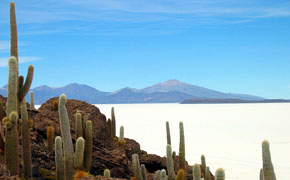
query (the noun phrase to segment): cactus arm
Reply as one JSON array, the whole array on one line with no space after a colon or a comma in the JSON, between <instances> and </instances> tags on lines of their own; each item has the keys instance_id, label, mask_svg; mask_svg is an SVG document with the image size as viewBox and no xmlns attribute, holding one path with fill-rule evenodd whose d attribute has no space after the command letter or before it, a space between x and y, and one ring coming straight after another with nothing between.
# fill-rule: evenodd
<instances>
[{"instance_id":1,"label":"cactus arm","mask_svg":"<svg viewBox=\"0 0 290 180\"><path fill-rule=\"evenodd\" d=\"M74 156L74 167L76 168L80 168L82 166L84 157L85 141L83 138L84 137L79 137L76 142L76 148Z\"/></svg>"},{"instance_id":2,"label":"cactus arm","mask_svg":"<svg viewBox=\"0 0 290 180\"><path fill-rule=\"evenodd\" d=\"M10 33L11 37L10 42L11 46L10 50L11 56L15 56L18 59L18 51L17 32L16 15L15 10L15 6L14 2L10 2ZM18 64L18 60L17 59L17 62Z\"/></svg>"},{"instance_id":3,"label":"cactus arm","mask_svg":"<svg viewBox=\"0 0 290 180\"><path fill-rule=\"evenodd\" d=\"M55 135L53 126L48 126L47 131L47 142L48 152L53 152L53 146L54 148L53 144L54 140L54 133Z\"/></svg>"},{"instance_id":4,"label":"cactus arm","mask_svg":"<svg viewBox=\"0 0 290 180\"><path fill-rule=\"evenodd\" d=\"M205 180L211 180L210 177L211 179L210 171L209 167L207 167L205 173Z\"/></svg>"},{"instance_id":5,"label":"cactus arm","mask_svg":"<svg viewBox=\"0 0 290 180\"><path fill-rule=\"evenodd\" d=\"M28 115L27 111L26 102L24 99L21 104L21 117L22 121L21 125L22 131L21 129L22 135L22 139L23 149L22 147L23 155L23 159L24 173L25 177L30 178L32 177L32 170L31 151L31 145L30 134L30 130L28 122Z\"/></svg>"},{"instance_id":6,"label":"cactus arm","mask_svg":"<svg viewBox=\"0 0 290 180\"><path fill-rule=\"evenodd\" d=\"M34 70L34 68L31 64L28 68L28 70L24 85L23 86L19 91L18 94L18 99L20 103L28 92L31 86L33 78Z\"/></svg>"},{"instance_id":7,"label":"cactus arm","mask_svg":"<svg viewBox=\"0 0 290 180\"><path fill-rule=\"evenodd\" d=\"M8 117L12 111L18 112L17 103L18 103L17 94L17 90L18 86L17 81L18 78L17 73L17 59L14 57L10 57L9 60L9 70L8 87L8 95L7 104L6 113Z\"/></svg>"},{"instance_id":8,"label":"cactus arm","mask_svg":"<svg viewBox=\"0 0 290 180\"><path fill-rule=\"evenodd\" d=\"M147 180L146 169L144 164L141 164L141 172L142 178L143 180Z\"/></svg>"},{"instance_id":9,"label":"cactus arm","mask_svg":"<svg viewBox=\"0 0 290 180\"><path fill-rule=\"evenodd\" d=\"M86 120L86 137L85 146L84 163L84 169L87 171L89 171L91 167L92 161L92 157L93 141L93 136L92 127L92 123L89 119L87 122Z\"/></svg>"},{"instance_id":10,"label":"cactus arm","mask_svg":"<svg viewBox=\"0 0 290 180\"><path fill-rule=\"evenodd\" d=\"M55 139L55 156L56 172L56 180L63 180L64 178L64 166L62 148L62 138L59 136L58 135Z\"/></svg>"},{"instance_id":11,"label":"cactus arm","mask_svg":"<svg viewBox=\"0 0 290 180\"><path fill-rule=\"evenodd\" d=\"M153 180L159 180L160 178L160 170L159 170L155 172Z\"/></svg>"},{"instance_id":12,"label":"cactus arm","mask_svg":"<svg viewBox=\"0 0 290 180\"><path fill-rule=\"evenodd\" d=\"M71 135L70 128L70 124L66 107L65 106L67 99L65 95L63 94L62 94L59 99L59 108L58 106L59 114L60 124L62 140L63 140L64 160L64 165L65 179L67 180L72 180L75 172L74 165L74 153Z\"/></svg>"},{"instance_id":13,"label":"cactus arm","mask_svg":"<svg viewBox=\"0 0 290 180\"><path fill-rule=\"evenodd\" d=\"M175 180L184 180L184 174L185 176L184 171L183 169L179 169L176 177L175 176Z\"/></svg>"},{"instance_id":14,"label":"cactus arm","mask_svg":"<svg viewBox=\"0 0 290 180\"><path fill-rule=\"evenodd\" d=\"M164 169L161 170L161 175L160 180L167 180L166 174L166 170Z\"/></svg>"},{"instance_id":15,"label":"cactus arm","mask_svg":"<svg viewBox=\"0 0 290 180\"><path fill-rule=\"evenodd\" d=\"M34 94L32 90L30 93L30 108L31 110L35 110L34 99Z\"/></svg>"},{"instance_id":16,"label":"cactus arm","mask_svg":"<svg viewBox=\"0 0 290 180\"><path fill-rule=\"evenodd\" d=\"M76 141L79 137L83 137L83 130L82 123L83 125L82 118L82 114L78 112L75 114L76 123L75 130L76 128L75 132L76 131L75 135L75 139Z\"/></svg>"},{"instance_id":17,"label":"cactus arm","mask_svg":"<svg viewBox=\"0 0 290 180\"><path fill-rule=\"evenodd\" d=\"M201 157L201 175L202 173L204 178L205 177L206 169L206 162L205 157L203 154Z\"/></svg>"}]
</instances>

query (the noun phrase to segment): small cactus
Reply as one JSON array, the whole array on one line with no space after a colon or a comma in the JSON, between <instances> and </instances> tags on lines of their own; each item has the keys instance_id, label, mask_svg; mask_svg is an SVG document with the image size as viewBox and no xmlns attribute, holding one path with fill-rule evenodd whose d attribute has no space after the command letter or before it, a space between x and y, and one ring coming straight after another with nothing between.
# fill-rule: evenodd
<instances>
[{"instance_id":1,"label":"small cactus","mask_svg":"<svg viewBox=\"0 0 290 180\"><path fill-rule=\"evenodd\" d=\"M170 130L169 123L170 122L166 121L166 126L167 140L167 144L171 145L171 139Z\"/></svg>"},{"instance_id":2,"label":"small cactus","mask_svg":"<svg viewBox=\"0 0 290 180\"><path fill-rule=\"evenodd\" d=\"M112 136L112 131L111 133L112 129L112 122L110 118L109 118L107 122L107 123L109 127L109 132L111 138Z\"/></svg>"},{"instance_id":3,"label":"small cactus","mask_svg":"<svg viewBox=\"0 0 290 180\"><path fill-rule=\"evenodd\" d=\"M176 177L175 176L175 180L184 180L184 176L185 174L183 169L179 169Z\"/></svg>"},{"instance_id":4,"label":"small cactus","mask_svg":"<svg viewBox=\"0 0 290 180\"><path fill-rule=\"evenodd\" d=\"M215 180L225 180L225 174L224 169L220 168L216 170L215 175Z\"/></svg>"},{"instance_id":5,"label":"small cactus","mask_svg":"<svg viewBox=\"0 0 290 180\"><path fill-rule=\"evenodd\" d=\"M157 170L154 175L154 176L153 180L159 180L160 178L160 170Z\"/></svg>"},{"instance_id":6,"label":"small cactus","mask_svg":"<svg viewBox=\"0 0 290 180\"><path fill-rule=\"evenodd\" d=\"M53 145L54 139L54 127L52 126L48 126L47 131L47 142L48 152L50 152L50 153L54 151L54 143Z\"/></svg>"},{"instance_id":7,"label":"small cactus","mask_svg":"<svg viewBox=\"0 0 290 180\"><path fill-rule=\"evenodd\" d=\"M273 166L272 164L270 150L269 146L269 142L266 140L265 139L262 143L262 152L263 164L263 168L264 180L276 180L276 179Z\"/></svg>"},{"instance_id":8,"label":"small cactus","mask_svg":"<svg viewBox=\"0 0 290 180\"><path fill-rule=\"evenodd\" d=\"M54 100L52 104L51 111L58 111L58 101L56 100Z\"/></svg>"},{"instance_id":9,"label":"small cactus","mask_svg":"<svg viewBox=\"0 0 290 180\"><path fill-rule=\"evenodd\" d=\"M112 107L111 112L111 119L112 123L111 132L112 138L115 138L116 136L116 122L115 118L114 107Z\"/></svg>"},{"instance_id":10,"label":"small cactus","mask_svg":"<svg viewBox=\"0 0 290 180\"><path fill-rule=\"evenodd\" d=\"M174 165L172 157L172 151L171 146L169 143L166 148L166 162L168 174L168 180L174 180L175 178Z\"/></svg>"},{"instance_id":11,"label":"small cactus","mask_svg":"<svg viewBox=\"0 0 290 180\"><path fill-rule=\"evenodd\" d=\"M205 180L212 180L210 179L211 177L210 171L209 167L207 167L205 173Z\"/></svg>"},{"instance_id":12,"label":"small cactus","mask_svg":"<svg viewBox=\"0 0 290 180\"><path fill-rule=\"evenodd\" d=\"M141 164L141 172L142 178L143 180L147 180L146 169L144 164Z\"/></svg>"},{"instance_id":13,"label":"small cactus","mask_svg":"<svg viewBox=\"0 0 290 180\"><path fill-rule=\"evenodd\" d=\"M163 169L161 171L161 175L160 180L167 180L166 171L167 170Z\"/></svg>"},{"instance_id":14,"label":"small cactus","mask_svg":"<svg viewBox=\"0 0 290 180\"><path fill-rule=\"evenodd\" d=\"M193 180L201 180L201 172L200 165L198 164L194 164L192 172L193 172Z\"/></svg>"},{"instance_id":15,"label":"small cactus","mask_svg":"<svg viewBox=\"0 0 290 180\"><path fill-rule=\"evenodd\" d=\"M64 177L64 163L62 149L62 138L59 136L58 135L55 139L55 156L56 172L56 180L62 180L66 179Z\"/></svg>"},{"instance_id":16,"label":"small cactus","mask_svg":"<svg viewBox=\"0 0 290 180\"><path fill-rule=\"evenodd\" d=\"M34 99L34 94L32 90L30 93L30 108L31 110L35 110Z\"/></svg>"},{"instance_id":17,"label":"small cactus","mask_svg":"<svg viewBox=\"0 0 290 180\"><path fill-rule=\"evenodd\" d=\"M110 178L111 177L110 172L110 170L109 169L105 169L104 172L104 177Z\"/></svg>"},{"instance_id":18,"label":"small cactus","mask_svg":"<svg viewBox=\"0 0 290 180\"><path fill-rule=\"evenodd\" d=\"M176 158L176 151L174 151L172 152L172 156L173 162L174 162Z\"/></svg>"},{"instance_id":19,"label":"small cactus","mask_svg":"<svg viewBox=\"0 0 290 180\"><path fill-rule=\"evenodd\" d=\"M118 141L119 146L123 148L124 148L124 146L126 142L124 138L124 128L122 125L120 128L120 135Z\"/></svg>"},{"instance_id":20,"label":"small cactus","mask_svg":"<svg viewBox=\"0 0 290 180\"><path fill-rule=\"evenodd\" d=\"M141 169L140 165L139 158L138 154L133 154L132 157L132 163L133 173L136 180L143 180L142 178Z\"/></svg>"}]
</instances>

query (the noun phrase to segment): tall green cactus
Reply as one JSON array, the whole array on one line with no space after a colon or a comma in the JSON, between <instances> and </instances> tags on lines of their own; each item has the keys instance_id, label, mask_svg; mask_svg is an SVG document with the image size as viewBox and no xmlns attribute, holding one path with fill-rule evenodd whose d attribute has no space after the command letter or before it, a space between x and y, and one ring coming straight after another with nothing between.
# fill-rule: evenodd
<instances>
[{"instance_id":1,"label":"tall green cactus","mask_svg":"<svg viewBox=\"0 0 290 180\"><path fill-rule=\"evenodd\" d=\"M63 140L64 160L64 165L65 179L68 180L72 180L75 172L74 165L74 153L72 140L70 130L70 125L67 110L65 106L67 99L65 95L63 94L62 94L59 99L59 108L58 106L59 114L60 124L62 140Z\"/></svg>"},{"instance_id":2,"label":"tall green cactus","mask_svg":"<svg viewBox=\"0 0 290 180\"><path fill-rule=\"evenodd\" d=\"M92 161L92 156L93 142L93 138L92 125L92 121L88 120L87 122L86 120L86 130L85 134L86 134L85 144L84 161L84 169L87 171L89 171L91 167Z\"/></svg>"},{"instance_id":3,"label":"tall green cactus","mask_svg":"<svg viewBox=\"0 0 290 180\"><path fill-rule=\"evenodd\" d=\"M84 155L85 143L85 139L84 141L83 137L79 137L76 142L76 150L74 154L74 166L76 169L81 167L83 163Z\"/></svg>"},{"instance_id":4,"label":"tall green cactus","mask_svg":"<svg viewBox=\"0 0 290 180\"><path fill-rule=\"evenodd\" d=\"M76 131L75 129L75 139L76 141L79 137L83 137L83 129L82 124L83 126L82 118L82 114L79 112L78 111L75 115L76 124L75 127Z\"/></svg>"},{"instance_id":5,"label":"tall green cactus","mask_svg":"<svg viewBox=\"0 0 290 180\"><path fill-rule=\"evenodd\" d=\"M186 167L185 152L185 147L184 132L183 122L181 122L179 123L180 137L179 152L179 168L184 170L185 172L185 179L186 177Z\"/></svg>"},{"instance_id":6,"label":"tall green cactus","mask_svg":"<svg viewBox=\"0 0 290 180\"><path fill-rule=\"evenodd\" d=\"M175 178L174 165L172 157L172 152L171 145L169 144L167 144L166 149L166 162L168 174L168 180L174 180Z\"/></svg>"},{"instance_id":7,"label":"tall green cactus","mask_svg":"<svg viewBox=\"0 0 290 180\"><path fill-rule=\"evenodd\" d=\"M207 167L205 173L205 180L211 180L210 177L211 179L210 171L209 167Z\"/></svg>"},{"instance_id":8,"label":"tall green cactus","mask_svg":"<svg viewBox=\"0 0 290 180\"><path fill-rule=\"evenodd\" d=\"M215 175L215 180L225 180L225 174L224 169L220 168L216 170Z\"/></svg>"},{"instance_id":9,"label":"tall green cactus","mask_svg":"<svg viewBox=\"0 0 290 180\"><path fill-rule=\"evenodd\" d=\"M143 180L147 180L146 169L144 164L141 164L141 172L142 178Z\"/></svg>"},{"instance_id":10,"label":"tall green cactus","mask_svg":"<svg viewBox=\"0 0 290 180\"><path fill-rule=\"evenodd\" d=\"M205 177L206 171L206 163L205 156L203 155L201 155L201 175L202 173L204 178Z\"/></svg>"},{"instance_id":11,"label":"tall green cactus","mask_svg":"<svg viewBox=\"0 0 290 180\"><path fill-rule=\"evenodd\" d=\"M17 105L18 101L17 94L18 86L17 82L18 78L17 73L17 59L14 57L10 57L9 60L9 68L8 85L8 97L6 106L6 113L8 117L12 111L18 112L18 107Z\"/></svg>"},{"instance_id":12,"label":"tall green cactus","mask_svg":"<svg viewBox=\"0 0 290 180\"><path fill-rule=\"evenodd\" d=\"M30 108L31 110L35 110L34 99L34 94L32 90L30 93Z\"/></svg>"},{"instance_id":13,"label":"tall green cactus","mask_svg":"<svg viewBox=\"0 0 290 180\"><path fill-rule=\"evenodd\" d=\"M167 170L163 169L162 168L161 173L160 177L161 175L160 180L167 180L166 171Z\"/></svg>"},{"instance_id":14,"label":"tall green cactus","mask_svg":"<svg viewBox=\"0 0 290 180\"><path fill-rule=\"evenodd\" d=\"M166 128L167 140L167 144L170 144L171 146L171 139L170 130L169 123L170 122L166 121Z\"/></svg>"},{"instance_id":15,"label":"tall green cactus","mask_svg":"<svg viewBox=\"0 0 290 180\"><path fill-rule=\"evenodd\" d=\"M30 134L30 130L28 120L28 116L26 104L25 99L22 101L21 108L21 117L22 121L21 125L22 139L22 144L23 160L24 176L28 178L31 178L32 176L32 170L31 151L31 145Z\"/></svg>"},{"instance_id":16,"label":"tall green cactus","mask_svg":"<svg viewBox=\"0 0 290 180\"><path fill-rule=\"evenodd\" d=\"M140 165L139 158L138 154L133 154L132 157L132 163L133 173L136 180L143 180L142 178L141 169Z\"/></svg>"},{"instance_id":17,"label":"tall green cactus","mask_svg":"<svg viewBox=\"0 0 290 180\"><path fill-rule=\"evenodd\" d=\"M266 140L265 139L262 143L262 152L263 164L263 168L264 180L276 180L274 169L272 164L270 151L269 142Z\"/></svg>"},{"instance_id":18,"label":"tall green cactus","mask_svg":"<svg viewBox=\"0 0 290 180\"><path fill-rule=\"evenodd\" d=\"M201 180L201 172L200 165L196 163L197 164L194 164L192 172L193 172L193 180Z\"/></svg>"},{"instance_id":19,"label":"tall green cactus","mask_svg":"<svg viewBox=\"0 0 290 180\"><path fill-rule=\"evenodd\" d=\"M10 50L10 54L18 59L18 44L17 31L17 26L16 19L15 6L14 2L10 2L10 37L11 35L10 42L11 47ZM17 78L18 76L18 71L17 73ZM17 62L18 64L18 60L17 59Z\"/></svg>"},{"instance_id":20,"label":"tall green cactus","mask_svg":"<svg viewBox=\"0 0 290 180\"><path fill-rule=\"evenodd\" d=\"M56 180L64 180L64 164L62 148L62 138L59 136L58 135L55 139L55 156L56 172Z\"/></svg>"},{"instance_id":21,"label":"tall green cactus","mask_svg":"<svg viewBox=\"0 0 290 180\"><path fill-rule=\"evenodd\" d=\"M112 127L111 132L112 138L115 138L116 136L116 123L115 116L114 107L112 107L111 112L111 117L112 125L111 129Z\"/></svg>"},{"instance_id":22,"label":"tall green cactus","mask_svg":"<svg viewBox=\"0 0 290 180\"><path fill-rule=\"evenodd\" d=\"M112 131L111 133L112 129L112 122L110 118L109 118L107 122L109 129L109 133L111 138L112 136Z\"/></svg>"}]
</instances>

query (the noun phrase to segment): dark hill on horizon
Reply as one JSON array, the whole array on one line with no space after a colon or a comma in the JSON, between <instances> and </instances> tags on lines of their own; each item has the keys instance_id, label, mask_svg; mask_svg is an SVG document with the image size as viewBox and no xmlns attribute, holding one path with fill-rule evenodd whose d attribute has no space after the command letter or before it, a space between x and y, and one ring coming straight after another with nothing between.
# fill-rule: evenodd
<instances>
[{"instance_id":1,"label":"dark hill on horizon","mask_svg":"<svg viewBox=\"0 0 290 180\"><path fill-rule=\"evenodd\" d=\"M63 87L49 87L45 85L36 87L30 90L34 91L35 104L41 104L53 97L59 96L60 94L65 93L69 99L74 99L83 100L89 103L94 104L108 104L143 103L179 103L185 100L193 98L208 99L239 99L243 100L250 101L264 100L266 98L245 94L241 94L225 93L209 89L202 87L189 84L175 80L169 80L142 89L126 88L120 89L114 92L106 92L100 91L94 88L87 85L74 83L69 84ZM0 94L6 97L7 93L7 86L3 86L5 87L0 88ZM27 96L27 102L29 99Z\"/></svg>"}]
</instances>

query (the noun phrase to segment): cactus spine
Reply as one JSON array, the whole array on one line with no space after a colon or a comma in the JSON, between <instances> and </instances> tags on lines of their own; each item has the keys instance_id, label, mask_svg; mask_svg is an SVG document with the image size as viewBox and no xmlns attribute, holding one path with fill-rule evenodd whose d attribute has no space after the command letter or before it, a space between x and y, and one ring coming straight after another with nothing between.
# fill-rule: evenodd
<instances>
[{"instance_id":1,"label":"cactus spine","mask_svg":"<svg viewBox=\"0 0 290 180\"><path fill-rule=\"evenodd\" d=\"M76 130L74 131L76 131L75 135L75 139L76 141L79 137L83 137L83 130L82 123L83 125L82 118L82 114L78 112L77 112L75 116L76 122L76 127L75 125Z\"/></svg>"},{"instance_id":2,"label":"cactus spine","mask_svg":"<svg viewBox=\"0 0 290 180\"><path fill-rule=\"evenodd\" d=\"M203 176L201 177L205 177L206 169L206 162L205 157L203 154L201 157L201 173Z\"/></svg>"},{"instance_id":3,"label":"cactus spine","mask_svg":"<svg viewBox=\"0 0 290 180\"><path fill-rule=\"evenodd\" d=\"M185 172L185 179L186 177L186 169L185 154L185 146L184 135L184 131L183 122L181 122L179 123L180 137L179 152L179 168L184 170Z\"/></svg>"},{"instance_id":4,"label":"cactus spine","mask_svg":"<svg viewBox=\"0 0 290 180\"><path fill-rule=\"evenodd\" d=\"M30 93L30 108L31 110L35 110L34 99L34 94L32 90Z\"/></svg>"},{"instance_id":5,"label":"cactus spine","mask_svg":"<svg viewBox=\"0 0 290 180\"><path fill-rule=\"evenodd\" d=\"M276 179L273 166L271 160L271 156L270 152L269 143L267 140L264 140L262 143L262 150L263 166L263 170L264 180L276 180Z\"/></svg>"},{"instance_id":6,"label":"cactus spine","mask_svg":"<svg viewBox=\"0 0 290 180\"><path fill-rule=\"evenodd\" d=\"M184 180L184 170L183 169L179 169L176 177L175 176L175 180Z\"/></svg>"},{"instance_id":7,"label":"cactus spine","mask_svg":"<svg viewBox=\"0 0 290 180\"><path fill-rule=\"evenodd\" d=\"M192 172L193 172L193 180L201 180L201 172L200 165L198 164L194 164Z\"/></svg>"},{"instance_id":8,"label":"cactus spine","mask_svg":"<svg viewBox=\"0 0 290 180\"><path fill-rule=\"evenodd\" d=\"M166 174L166 170L164 169L161 170L161 175L160 180L167 180Z\"/></svg>"},{"instance_id":9,"label":"cactus spine","mask_svg":"<svg viewBox=\"0 0 290 180\"><path fill-rule=\"evenodd\" d=\"M112 138L116 137L116 122L115 118L114 107L112 107L111 112L111 119L112 123L111 132Z\"/></svg>"},{"instance_id":10,"label":"cactus spine","mask_svg":"<svg viewBox=\"0 0 290 180\"><path fill-rule=\"evenodd\" d=\"M47 142L48 152L50 152L50 153L54 151L53 149L54 145L53 146L54 138L54 127L52 126L48 126L47 131Z\"/></svg>"},{"instance_id":11,"label":"cactus spine","mask_svg":"<svg viewBox=\"0 0 290 180\"><path fill-rule=\"evenodd\" d=\"M166 158L166 162L168 174L168 180L174 180L175 178L174 166L172 156L172 151L171 146L169 143L166 148L166 153L167 157Z\"/></svg>"},{"instance_id":12,"label":"cactus spine","mask_svg":"<svg viewBox=\"0 0 290 180\"><path fill-rule=\"evenodd\" d=\"M28 120L28 116L26 104L25 99L22 101L21 108L21 117L22 121L21 125L22 139L23 149L22 147L23 154L24 177L31 178L32 176L32 170L31 151L31 145L30 134L30 130Z\"/></svg>"},{"instance_id":13,"label":"cactus spine","mask_svg":"<svg viewBox=\"0 0 290 180\"><path fill-rule=\"evenodd\" d=\"M140 165L139 158L138 154L133 154L132 157L132 165L134 177L137 179L135 180L143 180L142 178L141 169Z\"/></svg>"},{"instance_id":14,"label":"cactus spine","mask_svg":"<svg viewBox=\"0 0 290 180\"><path fill-rule=\"evenodd\" d=\"M87 171L89 171L91 167L92 160L92 156L93 140L92 127L92 123L89 119L87 122L86 120L86 131L85 135L86 134L85 146L84 163L84 169Z\"/></svg>"},{"instance_id":15,"label":"cactus spine","mask_svg":"<svg viewBox=\"0 0 290 180\"><path fill-rule=\"evenodd\" d=\"M144 164L141 164L141 172L142 178L143 180L147 180L146 169Z\"/></svg>"},{"instance_id":16,"label":"cactus spine","mask_svg":"<svg viewBox=\"0 0 290 180\"><path fill-rule=\"evenodd\" d=\"M79 137L76 142L76 150L74 154L74 167L76 168L80 168L82 166L84 157L85 141L83 138L84 137Z\"/></svg>"},{"instance_id":17,"label":"cactus spine","mask_svg":"<svg viewBox=\"0 0 290 180\"><path fill-rule=\"evenodd\" d=\"M170 130L169 123L170 122L166 121L166 126L167 140L167 144L171 145L171 139Z\"/></svg>"},{"instance_id":18,"label":"cactus spine","mask_svg":"<svg viewBox=\"0 0 290 180\"><path fill-rule=\"evenodd\" d=\"M104 177L110 178L111 177L110 172L110 170L109 169L105 169L104 172Z\"/></svg>"},{"instance_id":19,"label":"cactus spine","mask_svg":"<svg viewBox=\"0 0 290 180\"><path fill-rule=\"evenodd\" d=\"M209 167L207 167L205 173L205 180L210 180L211 174L210 176L210 171Z\"/></svg>"},{"instance_id":20,"label":"cactus spine","mask_svg":"<svg viewBox=\"0 0 290 180\"><path fill-rule=\"evenodd\" d=\"M74 165L74 152L73 147L70 130L70 125L66 107L65 106L67 99L65 95L63 94L62 94L59 99L59 104L58 102L59 108L58 106L59 113L60 125L62 138L63 142L64 154L64 165L65 179L67 180L72 180L75 172Z\"/></svg>"},{"instance_id":21,"label":"cactus spine","mask_svg":"<svg viewBox=\"0 0 290 180\"><path fill-rule=\"evenodd\" d=\"M225 180L225 173L223 169L221 168L220 168L216 170L215 175L215 180Z\"/></svg>"},{"instance_id":22,"label":"cactus spine","mask_svg":"<svg viewBox=\"0 0 290 180\"><path fill-rule=\"evenodd\" d=\"M56 171L56 180L63 180L64 178L64 162L62 152L62 140L60 136L57 136L55 139L55 155Z\"/></svg>"}]
</instances>

